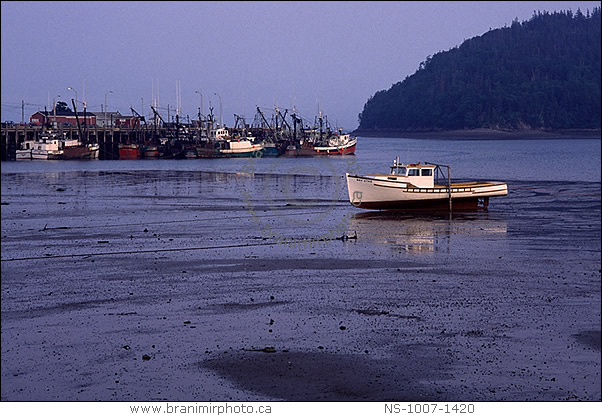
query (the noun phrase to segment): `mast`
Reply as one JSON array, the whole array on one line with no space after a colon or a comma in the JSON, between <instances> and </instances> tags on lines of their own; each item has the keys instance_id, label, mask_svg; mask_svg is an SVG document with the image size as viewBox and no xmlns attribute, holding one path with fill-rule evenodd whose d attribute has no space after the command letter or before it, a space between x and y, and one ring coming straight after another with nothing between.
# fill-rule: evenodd
<instances>
[{"instance_id":1,"label":"mast","mask_svg":"<svg viewBox=\"0 0 602 415\"><path fill-rule=\"evenodd\" d=\"M87 144L87 135L88 131L87 126L86 111L86 107L84 104L83 118L84 116L83 128L84 126L84 132L86 135L85 140L83 136L80 140L86 144Z\"/></svg>"},{"instance_id":2,"label":"mast","mask_svg":"<svg viewBox=\"0 0 602 415\"><path fill-rule=\"evenodd\" d=\"M320 133L319 137L319 141L322 142L323 130L323 123L322 114L320 110L319 112L319 133Z\"/></svg>"}]
</instances>

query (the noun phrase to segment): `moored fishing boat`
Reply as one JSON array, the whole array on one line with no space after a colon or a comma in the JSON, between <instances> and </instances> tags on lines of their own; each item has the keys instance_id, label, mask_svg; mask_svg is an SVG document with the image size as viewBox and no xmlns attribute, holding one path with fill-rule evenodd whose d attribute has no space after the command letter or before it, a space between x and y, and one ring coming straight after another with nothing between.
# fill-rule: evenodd
<instances>
[{"instance_id":1,"label":"moored fishing boat","mask_svg":"<svg viewBox=\"0 0 602 415\"><path fill-rule=\"evenodd\" d=\"M280 142L275 143L271 141L264 141L263 144L264 148L263 149L263 157L277 157L281 155L285 152L287 146L284 145L284 143Z\"/></svg>"},{"instance_id":2,"label":"moored fishing boat","mask_svg":"<svg viewBox=\"0 0 602 415\"><path fill-rule=\"evenodd\" d=\"M357 142L357 137L351 137L350 134L339 134L330 136L325 143L316 145L313 148L315 152L319 155L341 155L354 154Z\"/></svg>"},{"instance_id":3,"label":"moored fishing boat","mask_svg":"<svg viewBox=\"0 0 602 415\"><path fill-rule=\"evenodd\" d=\"M62 153L60 158L65 160L76 159L92 159L95 153L95 149L88 145L82 144L79 140L67 139L63 139L59 144L62 149Z\"/></svg>"},{"instance_id":4,"label":"moored fishing boat","mask_svg":"<svg viewBox=\"0 0 602 415\"><path fill-rule=\"evenodd\" d=\"M234 139L230 140L226 140L221 143L220 153L224 157L247 157L258 156L258 154L263 153L264 147L264 143L255 143L250 139L245 138L237 140Z\"/></svg>"},{"instance_id":5,"label":"moored fishing boat","mask_svg":"<svg viewBox=\"0 0 602 415\"><path fill-rule=\"evenodd\" d=\"M308 157L312 157L318 155L315 149L315 145L312 141L304 140L299 143L293 147L287 147L286 155L289 156Z\"/></svg>"},{"instance_id":6,"label":"moored fishing boat","mask_svg":"<svg viewBox=\"0 0 602 415\"><path fill-rule=\"evenodd\" d=\"M297 145L293 144L290 144L286 146L285 150L284 155L288 157L296 157L298 153L298 150Z\"/></svg>"},{"instance_id":7,"label":"moored fishing boat","mask_svg":"<svg viewBox=\"0 0 602 415\"><path fill-rule=\"evenodd\" d=\"M504 196L508 194L507 183L495 181L475 181L459 183L451 183L449 166L428 163L405 164L399 163L398 157L391 166L390 174L357 175L346 173L349 200L352 205L360 208L382 210L394 210L419 209L432 210L451 209L458 210L487 208L491 197ZM438 177L445 177L441 167L447 167L447 182L443 184L438 184Z\"/></svg>"},{"instance_id":8,"label":"moored fishing boat","mask_svg":"<svg viewBox=\"0 0 602 415\"><path fill-rule=\"evenodd\" d=\"M35 140L26 140L20 144L20 148L16 150L15 159L18 160L31 160L32 158L32 151L33 147L35 144Z\"/></svg>"},{"instance_id":9,"label":"moored fishing boat","mask_svg":"<svg viewBox=\"0 0 602 415\"><path fill-rule=\"evenodd\" d=\"M195 150L196 154L198 158L216 158L225 157L220 150L220 143L216 141L212 140L205 140L200 142L200 144L196 145Z\"/></svg>"},{"instance_id":10,"label":"moored fishing boat","mask_svg":"<svg viewBox=\"0 0 602 415\"><path fill-rule=\"evenodd\" d=\"M183 157L186 158L198 158L196 148L194 145L190 144L186 145L185 146L184 153Z\"/></svg>"},{"instance_id":11,"label":"moored fishing boat","mask_svg":"<svg viewBox=\"0 0 602 415\"><path fill-rule=\"evenodd\" d=\"M348 134L343 138L339 138L338 136L334 136L326 141L315 143L305 140L296 145L290 145L286 147L285 155L291 157L306 157L334 155L351 155L355 153L357 138L351 138Z\"/></svg>"},{"instance_id":12,"label":"moored fishing boat","mask_svg":"<svg viewBox=\"0 0 602 415\"><path fill-rule=\"evenodd\" d=\"M145 158L158 158L159 156L159 146L154 144L147 144L143 146L142 151L142 156Z\"/></svg>"},{"instance_id":13,"label":"moored fishing boat","mask_svg":"<svg viewBox=\"0 0 602 415\"><path fill-rule=\"evenodd\" d=\"M45 160L53 160L62 158L63 151L61 143L61 139L57 133L53 131L46 131L41 135L40 139L35 141L31 152L32 156L32 159Z\"/></svg>"},{"instance_id":14,"label":"moored fishing boat","mask_svg":"<svg viewBox=\"0 0 602 415\"><path fill-rule=\"evenodd\" d=\"M118 145L119 159L139 159L141 156L141 150L139 144L125 144L121 143Z\"/></svg>"}]
</instances>

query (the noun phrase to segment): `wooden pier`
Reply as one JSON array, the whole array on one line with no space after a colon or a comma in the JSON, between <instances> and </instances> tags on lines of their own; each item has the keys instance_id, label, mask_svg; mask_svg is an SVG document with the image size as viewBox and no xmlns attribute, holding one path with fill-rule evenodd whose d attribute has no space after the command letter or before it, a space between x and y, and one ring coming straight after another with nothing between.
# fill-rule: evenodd
<instances>
[{"instance_id":1,"label":"wooden pier","mask_svg":"<svg viewBox=\"0 0 602 415\"><path fill-rule=\"evenodd\" d=\"M158 139L160 137L172 137L176 133L173 128L157 127L149 125L136 128L89 126L80 128L82 137L80 137L80 129L75 125L63 126L56 128L61 135L65 132L68 139L78 139L85 143L98 143L100 147L99 159L109 160L118 158L118 144L123 143L132 143L141 144ZM27 124L6 125L4 122L1 128L1 161L15 160L16 151L25 140L34 140L39 139L44 130L44 126L35 126ZM200 136L200 129L194 128L188 128L188 135L178 137L185 140L191 140Z\"/></svg>"}]
</instances>

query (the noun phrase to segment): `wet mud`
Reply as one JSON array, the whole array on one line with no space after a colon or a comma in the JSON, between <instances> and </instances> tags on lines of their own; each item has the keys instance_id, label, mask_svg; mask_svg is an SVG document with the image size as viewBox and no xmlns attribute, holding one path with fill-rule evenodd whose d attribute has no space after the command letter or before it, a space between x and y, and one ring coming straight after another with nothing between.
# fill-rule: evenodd
<instances>
[{"instance_id":1,"label":"wet mud","mask_svg":"<svg viewBox=\"0 0 602 415\"><path fill-rule=\"evenodd\" d=\"M240 400L353 401L600 401L600 184L587 182L509 182L510 195L492 200L488 211L450 214L383 213L355 210L333 180L308 176L288 178L205 172L134 171L121 173L73 172L2 174L1 346L2 350L1 400L6 401L108 401L127 400L220 401Z\"/></svg>"}]
</instances>

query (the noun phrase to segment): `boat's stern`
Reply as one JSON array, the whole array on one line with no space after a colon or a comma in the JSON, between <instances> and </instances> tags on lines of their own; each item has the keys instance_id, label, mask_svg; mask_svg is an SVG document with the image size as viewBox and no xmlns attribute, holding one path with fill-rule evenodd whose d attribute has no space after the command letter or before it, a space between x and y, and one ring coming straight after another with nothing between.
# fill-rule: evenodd
<instances>
[{"instance_id":1,"label":"boat's stern","mask_svg":"<svg viewBox=\"0 0 602 415\"><path fill-rule=\"evenodd\" d=\"M473 191L476 195L482 194L488 197L506 196L508 193L508 188L507 184L503 182L499 182L495 181L496 182L487 182L484 186L480 187L475 187Z\"/></svg>"}]
</instances>

